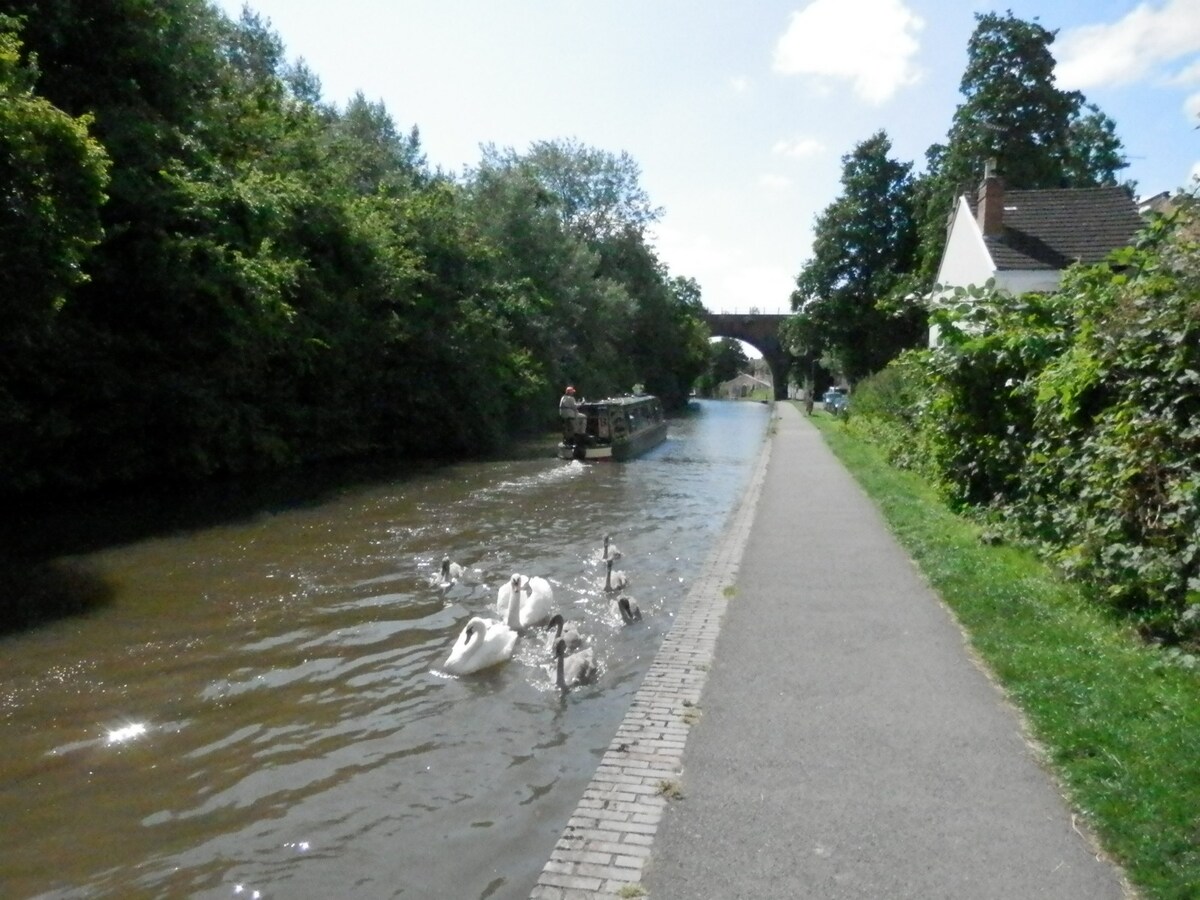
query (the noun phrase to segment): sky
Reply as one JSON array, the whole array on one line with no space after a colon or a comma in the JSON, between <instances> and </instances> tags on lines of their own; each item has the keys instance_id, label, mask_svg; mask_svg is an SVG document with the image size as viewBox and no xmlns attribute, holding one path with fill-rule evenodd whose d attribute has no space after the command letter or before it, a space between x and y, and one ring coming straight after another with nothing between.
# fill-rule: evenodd
<instances>
[{"instance_id":1,"label":"sky","mask_svg":"<svg viewBox=\"0 0 1200 900\"><path fill-rule=\"evenodd\" d=\"M357 93L382 102L401 131L417 126L428 164L458 176L477 165L485 144L524 152L536 141L569 139L616 155L627 153L640 168L640 185L663 212L650 237L670 275L695 278L707 308L716 312L788 312L795 278L809 257L815 219L841 193L842 158L879 129L888 132L894 157L922 171L927 147L946 140L977 14L1006 11L1058 33L1053 46L1059 88L1077 90L1114 120L1130 164L1120 177L1136 181L1139 197L1193 186L1200 162L1200 0L613 0L249 0L284 42L288 59L302 58L321 79L323 98L340 106ZM231 17L240 15L243 0L215 0Z\"/></svg>"}]
</instances>

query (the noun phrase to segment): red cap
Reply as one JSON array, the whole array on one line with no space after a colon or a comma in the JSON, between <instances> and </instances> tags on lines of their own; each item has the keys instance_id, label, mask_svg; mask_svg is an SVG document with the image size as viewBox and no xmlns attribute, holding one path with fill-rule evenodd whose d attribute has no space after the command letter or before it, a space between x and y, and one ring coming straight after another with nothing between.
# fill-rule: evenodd
<instances>
[{"instance_id":1,"label":"red cap","mask_svg":"<svg viewBox=\"0 0 1200 900\"><path fill-rule=\"evenodd\" d=\"M567 386L566 389L566 393L574 393L575 391L574 387L572 386Z\"/></svg>"}]
</instances>

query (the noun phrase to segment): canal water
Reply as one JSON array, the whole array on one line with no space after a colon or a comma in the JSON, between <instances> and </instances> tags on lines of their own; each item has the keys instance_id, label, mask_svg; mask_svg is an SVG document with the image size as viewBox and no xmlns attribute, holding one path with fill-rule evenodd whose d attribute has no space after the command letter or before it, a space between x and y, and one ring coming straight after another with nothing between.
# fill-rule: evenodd
<instances>
[{"instance_id":1,"label":"canal water","mask_svg":"<svg viewBox=\"0 0 1200 900\"><path fill-rule=\"evenodd\" d=\"M74 542L79 549L54 564L79 573L107 599L90 612L0 640L0 896L11 897L391 898L526 898L609 743L693 580L746 487L767 430L769 410L762 404L702 402L670 423L668 441L645 456L625 464L562 463L547 453L358 481L259 502L245 495L239 508L137 528L115 519ZM601 668L597 682L561 695L541 634L524 636L511 662L473 676L451 677L439 669L470 615L495 615L495 591L514 572L546 576L558 607L589 639ZM605 532L612 535L644 621L625 628L603 588L605 572L597 557ZM445 589L430 582L445 555L478 573Z\"/></svg>"}]
</instances>

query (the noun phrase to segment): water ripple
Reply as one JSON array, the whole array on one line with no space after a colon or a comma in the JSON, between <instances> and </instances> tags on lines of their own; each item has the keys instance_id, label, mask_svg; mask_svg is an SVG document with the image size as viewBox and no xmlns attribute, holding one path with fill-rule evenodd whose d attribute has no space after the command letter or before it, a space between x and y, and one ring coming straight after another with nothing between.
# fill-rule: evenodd
<instances>
[{"instance_id":1,"label":"water ripple","mask_svg":"<svg viewBox=\"0 0 1200 900\"><path fill-rule=\"evenodd\" d=\"M92 616L5 640L0 663L0 757L8 761L0 817L22 841L0 846L0 868L11 896L77 897L143 895L211 898L305 896L526 896L673 621L673 614L747 482L767 422L761 405L707 404L702 414L674 423L664 446L632 464L588 465L549 458L470 463L355 486L309 504L201 531L106 550L86 560L119 588L112 603ZM523 635L511 662L468 677L446 676L439 668L470 615L495 616L495 591L513 571L549 577L558 606L589 640L601 671L595 684L560 695L544 631ZM623 627L595 556L605 533L613 533L645 620L638 627ZM429 582L445 555L482 571L482 583L439 590ZM451 874L428 859L453 858Z\"/></svg>"}]
</instances>

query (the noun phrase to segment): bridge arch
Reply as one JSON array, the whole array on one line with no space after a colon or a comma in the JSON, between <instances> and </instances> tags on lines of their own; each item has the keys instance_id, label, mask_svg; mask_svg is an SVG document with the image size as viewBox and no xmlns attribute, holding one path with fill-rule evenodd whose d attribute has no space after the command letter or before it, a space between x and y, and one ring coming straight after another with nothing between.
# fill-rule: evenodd
<instances>
[{"instance_id":1,"label":"bridge arch","mask_svg":"<svg viewBox=\"0 0 1200 900\"><path fill-rule=\"evenodd\" d=\"M760 314L716 313L708 312L705 318L713 337L727 337L744 341L757 349L767 363L772 375L775 400L787 399L787 380L789 359L779 339L779 327L788 316L776 314Z\"/></svg>"}]
</instances>

